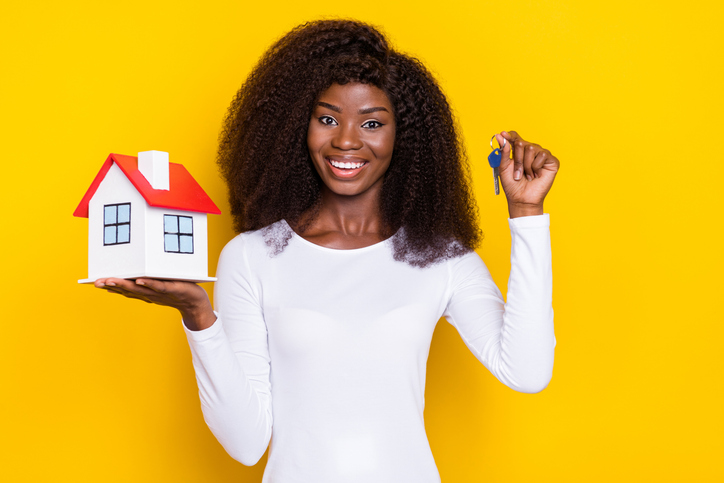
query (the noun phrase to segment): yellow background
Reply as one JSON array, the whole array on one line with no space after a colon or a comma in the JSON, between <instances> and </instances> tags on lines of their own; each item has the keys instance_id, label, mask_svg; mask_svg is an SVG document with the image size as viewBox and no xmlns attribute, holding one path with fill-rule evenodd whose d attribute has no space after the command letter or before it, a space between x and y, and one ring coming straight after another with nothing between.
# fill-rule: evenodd
<instances>
[{"instance_id":1,"label":"yellow background","mask_svg":"<svg viewBox=\"0 0 724 483\"><path fill-rule=\"evenodd\" d=\"M250 469L230 459L208 431L201 416L190 356L178 316L171 310L126 300L75 282L87 274L87 220L70 216L109 152L130 154L152 149L170 151L172 161L184 164L225 212L210 218L210 268L213 272L219 251L232 236L224 186L214 164L217 134L228 103L258 57L272 41L300 22L325 16L351 16L382 26L399 49L420 57L438 77L452 103L466 139L486 239L480 251L501 288L505 289L509 259L505 199L494 195L487 159L489 137L496 131L514 129L558 155L563 166L545 207L552 216L557 351L553 383L540 395L521 395L502 386L473 358L449 324L441 323L435 333L428 368L426 419L430 442L444 482L722 481L722 334L722 261L720 185L723 99L721 2L566 1L364 2L339 8L317 0L264 2L168 1L67 2L5 2L0 13L2 112L2 307L0 480L7 481L167 481L260 482L265 459Z\"/></svg>"}]
</instances>

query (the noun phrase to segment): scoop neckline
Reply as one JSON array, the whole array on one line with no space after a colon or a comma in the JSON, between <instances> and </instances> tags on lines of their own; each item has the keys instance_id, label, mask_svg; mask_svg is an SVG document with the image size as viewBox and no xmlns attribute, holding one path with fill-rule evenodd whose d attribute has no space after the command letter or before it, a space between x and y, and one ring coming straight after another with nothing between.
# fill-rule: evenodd
<instances>
[{"instance_id":1,"label":"scoop neckline","mask_svg":"<svg viewBox=\"0 0 724 483\"><path fill-rule=\"evenodd\" d=\"M292 233L292 237L304 244L323 251L339 253L357 253L373 249L380 246L383 246L389 242L396 234L386 239L364 247L347 249L332 248L323 246L312 242L306 239L300 235L290 226L286 220L282 220L286 226Z\"/></svg>"}]
</instances>

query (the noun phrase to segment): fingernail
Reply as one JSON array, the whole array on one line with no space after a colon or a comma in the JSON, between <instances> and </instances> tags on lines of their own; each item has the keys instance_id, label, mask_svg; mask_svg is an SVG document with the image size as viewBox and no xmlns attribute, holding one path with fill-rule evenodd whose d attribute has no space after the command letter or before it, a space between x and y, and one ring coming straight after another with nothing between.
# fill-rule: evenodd
<instances>
[{"instance_id":1,"label":"fingernail","mask_svg":"<svg viewBox=\"0 0 724 483\"><path fill-rule=\"evenodd\" d=\"M526 176L526 177L528 181L532 181L533 178L531 177L533 176L527 175Z\"/></svg>"},{"instance_id":2,"label":"fingernail","mask_svg":"<svg viewBox=\"0 0 724 483\"><path fill-rule=\"evenodd\" d=\"M516 170L514 173L514 178L516 181L521 179L521 170Z\"/></svg>"},{"instance_id":3,"label":"fingernail","mask_svg":"<svg viewBox=\"0 0 724 483\"><path fill-rule=\"evenodd\" d=\"M109 282L105 285L111 286L115 286L117 285L113 282Z\"/></svg>"},{"instance_id":4,"label":"fingernail","mask_svg":"<svg viewBox=\"0 0 724 483\"><path fill-rule=\"evenodd\" d=\"M137 285L144 285L146 284L142 281L138 280L136 282Z\"/></svg>"},{"instance_id":5,"label":"fingernail","mask_svg":"<svg viewBox=\"0 0 724 483\"><path fill-rule=\"evenodd\" d=\"M503 132L501 134L507 135L509 134L505 131L501 131Z\"/></svg>"}]
</instances>

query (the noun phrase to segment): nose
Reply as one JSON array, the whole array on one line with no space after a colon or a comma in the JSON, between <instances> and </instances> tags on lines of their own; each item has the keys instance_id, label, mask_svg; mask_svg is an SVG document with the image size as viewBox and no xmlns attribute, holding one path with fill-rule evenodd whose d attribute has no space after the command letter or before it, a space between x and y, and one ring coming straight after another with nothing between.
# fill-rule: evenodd
<instances>
[{"instance_id":1,"label":"nose","mask_svg":"<svg viewBox=\"0 0 724 483\"><path fill-rule=\"evenodd\" d=\"M332 140L332 147L342 150L356 150L361 148L362 144L357 127L353 125L340 125Z\"/></svg>"}]
</instances>

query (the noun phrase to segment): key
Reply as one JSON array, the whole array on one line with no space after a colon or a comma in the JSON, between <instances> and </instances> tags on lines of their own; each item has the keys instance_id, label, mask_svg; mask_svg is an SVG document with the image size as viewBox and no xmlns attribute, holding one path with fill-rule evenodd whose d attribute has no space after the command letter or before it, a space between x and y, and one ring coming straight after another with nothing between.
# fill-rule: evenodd
<instances>
[{"instance_id":1,"label":"key","mask_svg":"<svg viewBox=\"0 0 724 483\"><path fill-rule=\"evenodd\" d=\"M499 181L499 167L501 163L502 157L502 152L500 148L495 149L489 154L488 159L489 165L493 168L494 184L495 194L498 195L500 194Z\"/></svg>"}]
</instances>

